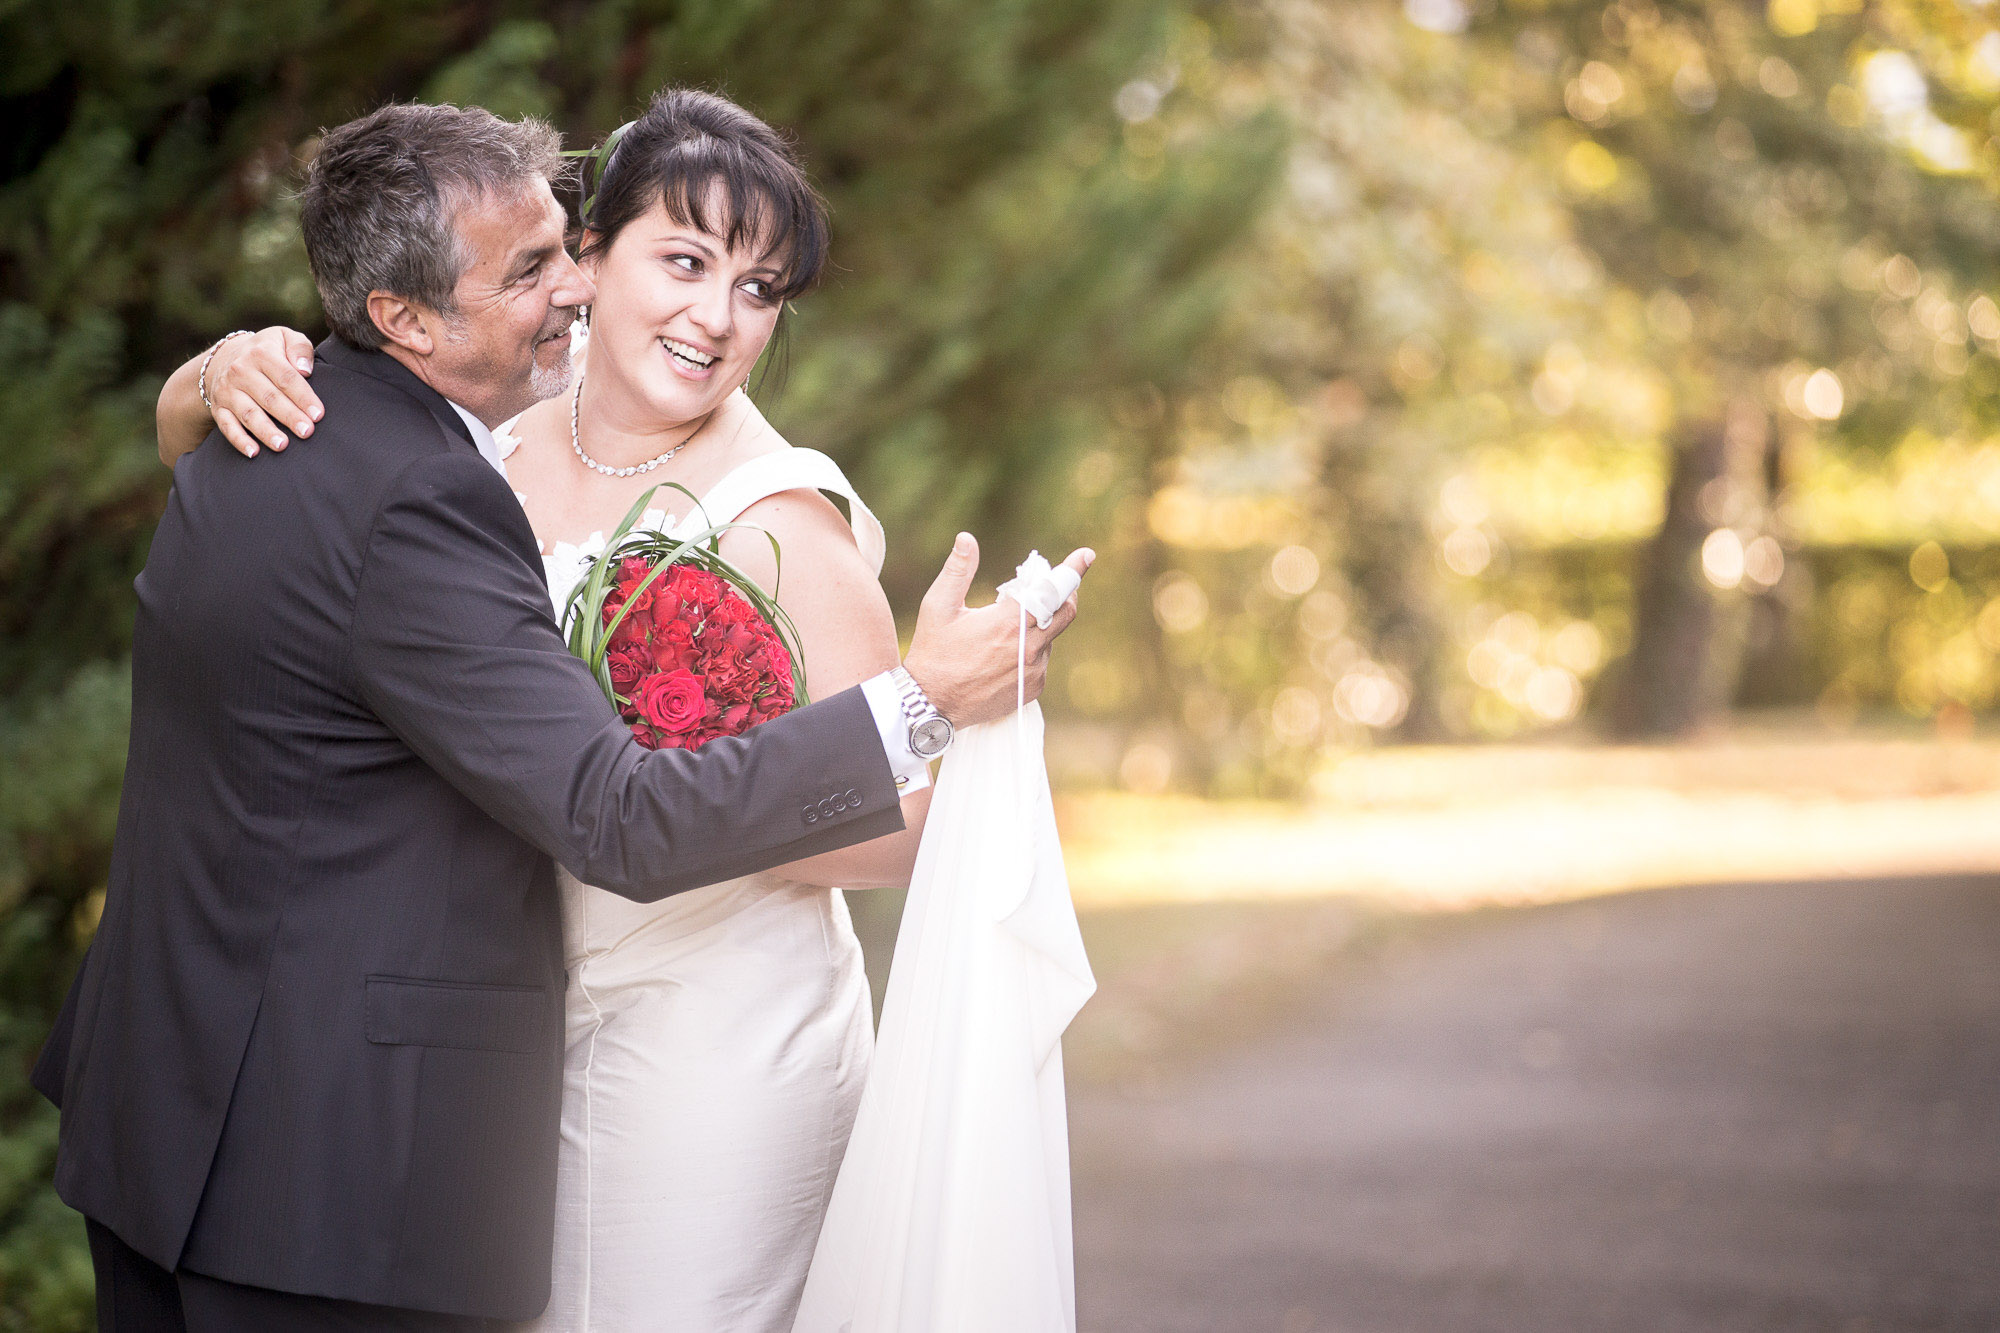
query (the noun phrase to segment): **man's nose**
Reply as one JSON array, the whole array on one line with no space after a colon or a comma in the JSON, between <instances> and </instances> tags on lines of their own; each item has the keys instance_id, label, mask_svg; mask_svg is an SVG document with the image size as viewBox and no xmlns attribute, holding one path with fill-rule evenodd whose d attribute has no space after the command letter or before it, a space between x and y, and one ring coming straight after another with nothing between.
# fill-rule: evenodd
<instances>
[{"instance_id":1,"label":"man's nose","mask_svg":"<svg viewBox=\"0 0 2000 1333\"><path fill-rule=\"evenodd\" d=\"M550 290L550 304L554 307L574 307L592 304L595 296L594 285L565 251L556 267L555 279Z\"/></svg>"}]
</instances>

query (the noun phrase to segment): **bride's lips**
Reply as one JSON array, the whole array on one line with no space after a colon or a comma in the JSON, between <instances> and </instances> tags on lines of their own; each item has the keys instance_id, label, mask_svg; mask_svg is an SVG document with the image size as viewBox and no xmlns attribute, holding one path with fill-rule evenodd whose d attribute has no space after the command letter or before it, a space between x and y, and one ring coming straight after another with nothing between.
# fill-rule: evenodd
<instances>
[{"instance_id":1,"label":"bride's lips","mask_svg":"<svg viewBox=\"0 0 2000 1333\"><path fill-rule=\"evenodd\" d=\"M694 365L675 354L663 341L658 344L663 356L675 374L685 379L695 382L703 382L713 377L721 360L719 356L704 367Z\"/></svg>"}]
</instances>

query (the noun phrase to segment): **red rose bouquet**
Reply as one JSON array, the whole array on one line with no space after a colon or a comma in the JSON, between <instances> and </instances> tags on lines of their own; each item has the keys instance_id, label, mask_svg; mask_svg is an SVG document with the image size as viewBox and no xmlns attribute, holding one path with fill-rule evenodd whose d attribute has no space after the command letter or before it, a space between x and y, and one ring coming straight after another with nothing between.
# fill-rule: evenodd
<instances>
[{"instance_id":1,"label":"red rose bouquet","mask_svg":"<svg viewBox=\"0 0 2000 1333\"><path fill-rule=\"evenodd\" d=\"M684 539L634 527L657 486L639 498L571 595L563 620L570 648L591 670L639 743L649 748L695 748L716 737L736 735L807 700L796 628L774 598L719 552L720 535L744 524L717 524Z\"/></svg>"}]
</instances>

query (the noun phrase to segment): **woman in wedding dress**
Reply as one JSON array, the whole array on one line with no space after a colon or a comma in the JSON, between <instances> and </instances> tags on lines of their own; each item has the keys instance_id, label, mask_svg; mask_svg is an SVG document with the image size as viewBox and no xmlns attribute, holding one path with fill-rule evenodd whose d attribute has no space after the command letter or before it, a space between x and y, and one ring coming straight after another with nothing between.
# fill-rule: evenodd
<instances>
[{"instance_id":1,"label":"woman in wedding dress","mask_svg":"<svg viewBox=\"0 0 2000 1333\"><path fill-rule=\"evenodd\" d=\"M643 905L561 877L569 985L553 1299L533 1333L789 1330L860 1098L873 1044L869 991L840 886L907 885L930 793L904 796L905 833ZM662 486L644 522L687 532L734 519L770 531L782 547L782 570L762 535L738 530L723 537L723 551L776 596L799 628L811 696L826 697L899 662L890 608L876 580L884 553L881 527L830 458L786 443L742 391L790 300L812 287L826 258L825 212L785 142L763 122L719 96L669 90L620 136L589 198L579 264L596 284L587 355L570 388L494 432L497 452L542 544L552 599L559 613L603 538L649 487L674 481L703 501ZM212 399L234 403L304 339L271 329L211 366ZM161 450L167 462L198 443L210 423L185 369L163 391Z\"/></svg>"}]
</instances>

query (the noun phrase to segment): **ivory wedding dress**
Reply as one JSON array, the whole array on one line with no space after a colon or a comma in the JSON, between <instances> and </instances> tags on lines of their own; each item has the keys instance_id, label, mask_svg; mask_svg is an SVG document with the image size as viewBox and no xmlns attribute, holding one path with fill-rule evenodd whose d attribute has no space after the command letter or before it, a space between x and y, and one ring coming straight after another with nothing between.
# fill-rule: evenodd
<instances>
[{"instance_id":1,"label":"ivory wedding dress","mask_svg":"<svg viewBox=\"0 0 2000 1333\"><path fill-rule=\"evenodd\" d=\"M1042 754L1043 725L1039 704L1025 701L1012 716L963 730L940 769L889 974L876 1056L801 1301L794 1333L1076 1333L1067 1126L1060 1039L1096 987L1069 892ZM1075 587L1034 554L999 591L1022 606L1022 662L1029 613L1043 624Z\"/></svg>"},{"instance_id":2,"label":"ivory wedding dress","mask_svg":"<svg viewBox=\"0 0 2000 1333\"><path fill-rule=\"evenodd\" d=\"M857 941L840 892L761 873L640 905L559 874L565 922L567 1033L552 1300L532 1333L750 1333L789 1330L868 1072L873 1042L870 994ZM735 519L759 499L790 489L818 489L846 499L856 542L878 573L885 549L881 527L831 458L788 446L748 461L712 488L679 532ZM558 545L544 563L558 612L603 541ZM665 514L652 511L643 520L658 528Z\"/></svg>"}]
</instances>

